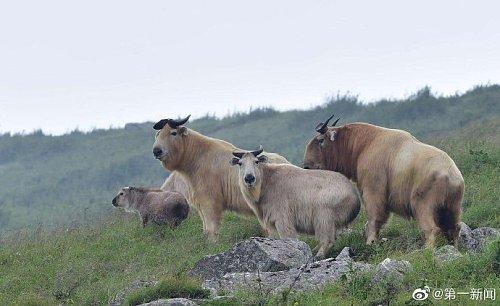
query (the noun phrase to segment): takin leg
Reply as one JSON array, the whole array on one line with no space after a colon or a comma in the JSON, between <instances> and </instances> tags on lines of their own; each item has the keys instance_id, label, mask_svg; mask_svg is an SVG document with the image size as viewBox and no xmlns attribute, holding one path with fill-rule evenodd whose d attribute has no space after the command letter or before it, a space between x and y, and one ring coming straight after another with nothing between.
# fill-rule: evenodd
<instances>
[{"instance_id":1,"label":"takin leg","mask_svg":"<svg viewBox=\"0 0 500 306\"><path fill-rule=\"evenodd\" d=\"M420 228L424 234L426 247L432 248L435 246L436 236L439 234L440 230L436 222L435 217L436 212L434 207L433 202L427 202L421 201L416 203L416 208L414 212L414 215L418 223Z\"/></svg>"},{"instance_id":2,"label":"takin leg","mask_svg":"<svg viewBox=\"0 0 500 306\"><path fill-rule=\"evenodd\" d=\"M386 207L385 202L385 193L368 191L363 191L363 199L365 204L365 208L367 212L368 220L366 228L366 244L371 245L377 240L379 232L381 228L386 222L389 216L389 212Z\"/></svg>"},{"instance_id":3,"label":"takin leg","mask_svg":"<svg viewBox=\"0 0 500 306\"><path fill-rule=\"evenodd\" d=\"M290 238L297 239L298 235L293 223L288 220L283 219L279 219L281 220L276 221L275 225L276 227L276 231L277 231L280 238Z\"/></svg>"},{"instance_id":4,"label":"takin leg","mask_svg":"<svg viewBox=\"0 0 500 306\"><path fill-rule=\"evenodd\" d=\"M222 214L222 211L223 210L211 203L205 203L208 205L201 207L203 219L204 226L205 228L204 232L208 237L210 241L214 242L214 243L218 241L218 231L220 226Z\"/></svg>"},{"instance_id":5,"label":"takin leg","mask_svg":"<svg viewBox=\"0 0 500 306\"><path fill-rule=\"evenodd\" d=\"M324 222L315 228L315 236L318 242L318 250L316 254L316 258L320 259L324 259L334 244L335 243L336 233L335 223L333 220L329 220L328 224Z\"/></svg>"}]
</instances>

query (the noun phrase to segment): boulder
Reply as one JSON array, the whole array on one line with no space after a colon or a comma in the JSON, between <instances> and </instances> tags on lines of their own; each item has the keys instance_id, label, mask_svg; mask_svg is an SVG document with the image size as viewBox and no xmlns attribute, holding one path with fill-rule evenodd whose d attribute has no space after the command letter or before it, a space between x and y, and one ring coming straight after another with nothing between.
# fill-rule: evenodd
<instances>
[{"instance_id":1,"label":"boulder","mask_svg":"<svg viewBox=\"0 0 500 306\"><path fill-rule=\"evenodd\" d=\"M410 270L411 266L409 262L405 260L394 260L387 258L377 265L374 276L371 281L377 283L383 280L394 280L398 281L402 279L404 274Z\"/></svg>"},{"instance_id":2,"label":"boulder","mask_svg":"<svg viewBox=\"0 0 500 306\"><path fill-rule=\"evenodd\" d=\"M469 226L463 222L461 222L460 225L459 240L459 244L463 247L469 251L474 252L478 252L483 249L485 244L488 239L494 239L500 235L500 231L498 229L487 227L478 228L471 230Z\"/></svg>"},{"instance_id":3,"label":"boulder","mask_svg":"<svg viewBox=\"0 0 500 306\"><path fill-rule=\"evenodd\" d=\"M140 306L195 306L198 305L194 302L188 299L184 298L173 298L171 299L162 299L139 305Z\"/></svg>"},{"instance_id":4,"label":"boulder","mask_svg":"<svg viewBox=\"0 0 500 306\"><path fill-rule=\"evenodd\" d=\"M287 271L265 272L229 273L220 278L207 280L203 282L203 287L210 290L215 295L221 292L233 292L241 288L248 291L258 292L261 294L273 294L285 291L302 291L315 289L338 280L343 276L349 277L350 274L356 271L367 271L373 269L372 265L364 263L355 262L351 259L347 259L344 252L339 261L331 258L306 264L298 268L293 268Z\"/></svg>"},{"instance_id":5,"label":"boulder","mask_svg":"<svg viewBox=\"0 0 500 306\"><path fill-rule=\"evenodd\" d=\"M439 262L446 262L453 261L461 257L462 257L462 255L454 246L450 245L446 245L441 247L434 252L435 259Z\"/></svg>"},{"instance_id":6,"label":"boulder","mask_svg":"<svg viewBox=\"0 0 500 306\"><path fill-rule=\"evenodd\" d=\"M351 253L352 253L350 248L348 247L344 247L340 253L339 253L335 259L337 261L353 261L353 259L351 257Z\"/></svg>"},{"instance_id":7,"label":"boulder","mask_svg":"<svg viewBox=\"0 0 500 306\"><path fill-rule=\"evenodd\" d=\"M236 244L232 249L223 253L207 256L200 260L190 272L190 275L204 280L216 278L220 278L229 273L244 272L253 272L257 271L264 272L275 272L298 267L312 260L312 252L307 244L296 239L278 239L255 237Z\"/></svg>"}]
</instances>

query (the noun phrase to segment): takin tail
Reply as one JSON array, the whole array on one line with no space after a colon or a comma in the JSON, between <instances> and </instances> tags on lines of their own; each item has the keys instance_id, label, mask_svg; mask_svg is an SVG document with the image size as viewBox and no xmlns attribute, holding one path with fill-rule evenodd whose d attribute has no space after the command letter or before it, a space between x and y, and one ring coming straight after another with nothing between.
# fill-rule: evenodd
<instances>
[{"instance_id":1,"label":"takin tail","mask_svg":"<svg viewBox=\"0 0 500 306\"><path fill-rule=\"evenodd\" d=\"M435 183L436 191L440 192L436 196L442 199L438 199L434 217L436 223L449 242L455 241L458 237L460 228L459 224L461 216L461 203L463 198L464 188L463 180L458 181L451 179L447 176L440 176L436 178Z\"/></svg>"}]
</instances>

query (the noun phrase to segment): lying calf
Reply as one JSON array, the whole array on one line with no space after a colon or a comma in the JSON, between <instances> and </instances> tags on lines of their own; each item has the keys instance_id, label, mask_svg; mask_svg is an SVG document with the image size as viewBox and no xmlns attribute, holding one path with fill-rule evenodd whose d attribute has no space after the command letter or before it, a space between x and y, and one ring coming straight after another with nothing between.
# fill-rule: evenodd
<instances>
[{"instance_id":1,"label":"lying calf","mask_svg":"<svg viewBox=\"0 0 500 306\"><path fill-rule=\"evenodd\" d=\"M333 171L313 170L307 170L288 164L271 164L266 162L268 157L262 154L262 149L251 152L234 152L231 165L239 165L239 185L247 203L252 209L261 223L265 225L268 231L277 231L280 238L297 238L297 232L314 235L319 243L316 257L323 258L333 245L335 241L336 228L345 226L356 217L360 209L360 201L356 189L346 177Z\"/></svg>"},{"instance_id":2,"label":"lying calf","mask_svg":"<svg viewBox=\"0 0 500 306\"><path fill-rule=\"evenodd\" d=\"M139 187L124 187L112 201L113 206L122 208L129 212L138 212L142 219L144 228L150 220L159 225L163 225L168 224L171 228L175 228L188 216L189 208L185 197L181 194L177 192L165 191L158 189Z\"/></svg>"}]
</instances>

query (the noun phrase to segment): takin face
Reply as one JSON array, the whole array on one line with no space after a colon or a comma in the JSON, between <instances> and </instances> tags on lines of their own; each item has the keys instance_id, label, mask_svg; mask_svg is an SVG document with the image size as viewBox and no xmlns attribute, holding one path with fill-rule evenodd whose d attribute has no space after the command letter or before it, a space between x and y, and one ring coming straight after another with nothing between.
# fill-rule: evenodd
<instances>
[{"instance_id":1,"label":"takin face","mask_svg":"<svg viewBox=\"0 0 500 306\"><path fill-rule=\"evenodd\" d=\"M324 169L336 171L336 158L337 154L335 154L335 143L339 128L334 127L339 120L338 118L329 128L328 124L334 115L333 115L324 123L319 123L316 128L318 135L314 136L309 142L306 147L303 163L303 169Z\"/></svg>"},{"instance_id":2,"label":"takin face","mask_svg":"<svg viewBox=\"0 0 500 306\"><path fill-rule=\"evenodd\" d=\"M120 190L120 191L113 199L111 204L115 207L121 208L129 212L134 211L135 211L135 209L131 200L131 191L130 187L125 187Z\"/></svg>"},{"instance_id":3,"label":"takin face","mask_svg":"<svg viewBox=\"0 0 500 306\"><path fill-rule=\"evenodd\" d=\"M234 166L237 165L239 166L239 171L238 178L240 183L248 189L251 189L260 186L261 182L262 175L262 171L260 165L262 163L267 162L268 158L264 155L260 155L263 151L262 145L259 150L248 152L233 152L233 157L229 163Z\"/></svg>"},{"instance_id":4,"label":"takin face","mask_svg":"<svg viewBox=\"0 0 500 306\"><path fill-rule=\"evenodd\" d=\"M153 153L154 157L162 162L163 167L169 170L173 170L182 160L186 145L186 138L188 134L188 129L183 125L189 120L190 114L187 117L181 120L167 119L162 119L155 124L153 128L158 131L156 134L155 141L153 147Z\"/></svg>"}]
</instances>

